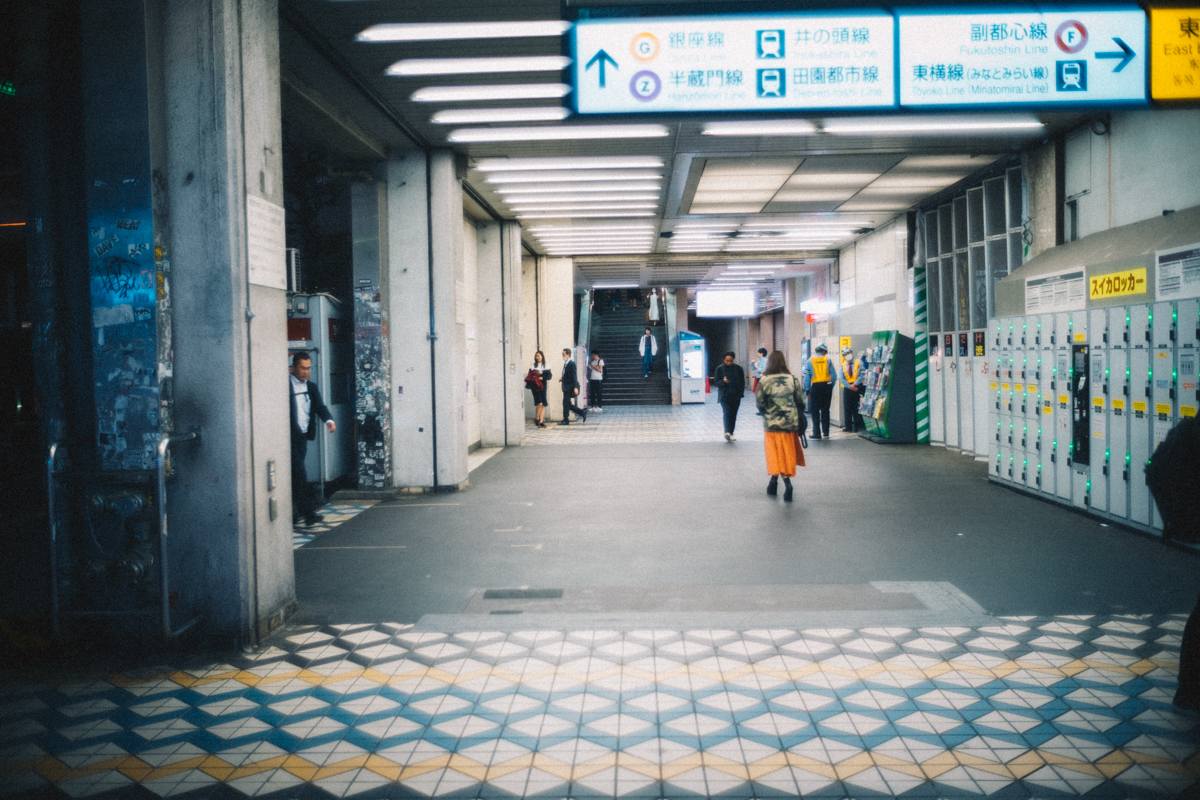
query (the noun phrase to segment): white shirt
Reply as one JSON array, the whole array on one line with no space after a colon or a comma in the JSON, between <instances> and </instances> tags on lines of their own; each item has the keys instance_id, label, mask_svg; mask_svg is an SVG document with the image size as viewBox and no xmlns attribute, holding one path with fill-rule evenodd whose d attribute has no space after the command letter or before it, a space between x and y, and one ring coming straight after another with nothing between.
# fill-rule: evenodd
<instances>
[{"instance_id":1,"label":"white shirt","mask_svg":"<svg viewBox=\"0 0 1200 800\"><path fill-rule=\"evenodd\" d=\"M293 375L290 376L291 389L296 409L297 423L301 432L307 432L309 427L311 411L311 400L307 388L307 382L301 381Z\"/></svg>"},{"instance_id":2,"label":"white shirt","mask_svg":"<svg viewBox=\"0 0 1200 800\"><path fill-rule=\"evenodd\" d=\"M602 380L603 376L603 369L604 363L602 359L589 362L589 367L588 376L589 380Z\"/></svg>"}]
</instances>

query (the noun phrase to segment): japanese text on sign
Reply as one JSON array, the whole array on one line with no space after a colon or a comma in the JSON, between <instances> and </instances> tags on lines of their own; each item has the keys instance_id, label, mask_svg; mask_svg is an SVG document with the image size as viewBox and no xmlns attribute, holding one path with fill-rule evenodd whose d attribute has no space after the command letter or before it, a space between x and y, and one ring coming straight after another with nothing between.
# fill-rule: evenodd
<instances>
[{"instance_id":1,"label":"japanese text on sign","mask_svg":"<svg viewBox=\"0 0 1200 800\"><path fill-rule=\"evenodd\" d=\"M894 18L886 13L853 11L835 17L797 13L727 16L580 20L573 32L575 102L578 113L646 113L745 110L776 110L894 107Z\"/></svg>"},{"instance_id":2,"label":"japanese text on sign","mask_svg":"<svg viewBox=\"0 0 1200 800\"><path fill-rule=\"evenodd\" d=\"M1115 297L1137 294L1143 294L1147 292L1146 271L1143 267L1104 275L1092 276L1089 280L1089 299L1094 300L1099 300Z\"/></svg>"},{"instance_id":3,"label":"japanese text on sign","mask_svg":"<svg viewBox=\"0 0 1200 800\"><path fill-rule=\"evenodd\" d=\"M1200 99L1200 8L1150 8L1150 21L1151 95L1156 100Z\"/></svg>"}]
</instances>

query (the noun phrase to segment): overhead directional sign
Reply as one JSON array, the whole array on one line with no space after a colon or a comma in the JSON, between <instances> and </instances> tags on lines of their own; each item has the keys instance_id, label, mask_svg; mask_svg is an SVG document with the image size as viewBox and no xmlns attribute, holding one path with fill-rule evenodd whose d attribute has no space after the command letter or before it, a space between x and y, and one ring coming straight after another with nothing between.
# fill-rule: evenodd
<instances>
[{"instance_id":1,"label":"overhead directional sign","mask_svg":"<svg viewBox=\"0 0 1200 800\"><path fill-rule=\"evenodd\" d=\"M578 113L639 113L893 108L895 104L894 55L894 19L889 13L855 10L835 15L786 14L581 20L573 28L575 106Z\"/></svg>"},{"instance_id":2,"label":"overhead directional sign","mask_svg":"<svg viewBox=\"0 0 1200 800\"><path fill-rule=\"evenodd\" d=\"M896 12L899 32L898 75L900 104L907 107L993 105L1051 106L1146 102L1146 14L1137 6L1119 5L1100 8L1029 7L1026 11L1010 6L994 11L949 14L947 9Z\"/></svg>"},{"instance_id":3,"label":"overhead directional sign","mask_svg":"<svg viewBox=\"0 0 1200 800\"><path fill-rule=\"evenodd\" d=\"M1200 98L1200 8L1150 8L1151 42L1151 95L1156 100L1179 100Z\"/></svg>"}]
</instances>

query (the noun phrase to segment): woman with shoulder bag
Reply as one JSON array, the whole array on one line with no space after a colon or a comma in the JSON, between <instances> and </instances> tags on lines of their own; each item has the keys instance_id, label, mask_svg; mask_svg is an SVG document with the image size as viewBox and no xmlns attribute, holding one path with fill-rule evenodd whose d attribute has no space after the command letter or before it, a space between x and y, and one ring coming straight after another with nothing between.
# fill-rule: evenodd
<instances>
[{"instance_id":1,"label":"woman with shoulder bag","mask_svg":"<svg viewBox=\"0 0 1200 800\"><path fill-rule=\"evenodd\" d=\"M785 486L784 501L793 501L793 488L790 478L795 475L797 466L804 466L805 462L800 437L807 425L802 384L788 369L783 352L775 351L769 355L756 392L756 404L764 419L764 440L767 468L770 479L767 488L767 495L777 495L778 478L782 475Z\"/></svg>"},{"instance_id":2,"label":"woman with shoulder bag","mask_svg":"<svg viewBox=\"0 0 1200 800\"><path fill-rule=\"evenodd\" d=\"M532 392L535 405L535 423L537 428L545 428L544 419L547 402L546 387L552 375L545 362L543 353L539 350L535 352L534 362L525 378L525 384Z\"/></svg>"}]
</instances>

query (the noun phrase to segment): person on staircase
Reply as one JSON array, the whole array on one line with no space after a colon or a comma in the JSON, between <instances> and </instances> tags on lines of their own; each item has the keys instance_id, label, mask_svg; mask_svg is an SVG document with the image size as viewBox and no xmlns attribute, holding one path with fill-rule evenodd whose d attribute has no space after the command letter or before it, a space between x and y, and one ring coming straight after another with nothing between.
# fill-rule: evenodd
<instances>
[{"instance_id":1,"label":"person on staircase","mask_svg":"<svg viewBox=\"0 0 1200 800\"><path fill-rule=\"evenodd\" d=\"M829 412L836 375L836 367L828 355L828 348L823 344L818 344L814 355L806 362L802 372L802 380L811 410L813 422L813 440L829 437L830 420Z\"/></svg>"},{"instance_id":2,"label":"person on staircase","mask_svg":"<svg viewBox=\"0 0 1200 800\"><path fill-rule=\"evenodd\" d=\"M660 324L660 315L659 300L656 289L652 289L648 299L648 320L651 326L656 326Z\"/></svg>"},{"instance_id":3,"label":"person on staircase","mask_svg":"<svg viewBox=\"0 0 1200 800\"><path fill-rule=\"evenodd\" d=\"M563 418L557 425L566 426L570 424L570 412L574 411L581 422L586 422L587 412L576 405L575 400L579 393L580 387L576 364L573 359L571 349L565 347L562 352L564 361L563 372L559 379L562 388L563 404Z\"/></svg>"},{"instance_id":4,"label":"person on staircase","mask_svg":"<svg viewBox=\"0 0 1200 800\"><path fill-rule=\"evenodd\" d=\"M639 349L642 359L643 377L647 379L652 369L653 358L657 355L657 341L651 332L651 327L645 327L643 336L640 338Z\"/></svg>"},{"instance_id":5,"label":"person on staircase","mask_svg":"<svg viewBox=\"0 0 1200 800\"><path fill-rule=\"evenodd\" d=\"M604 372L604 362L601 358L598 350L593 350L588 366L588 403L589 409L598 412L603 412L603 392L602 388Z\"/></svg>"}]
</instances>

